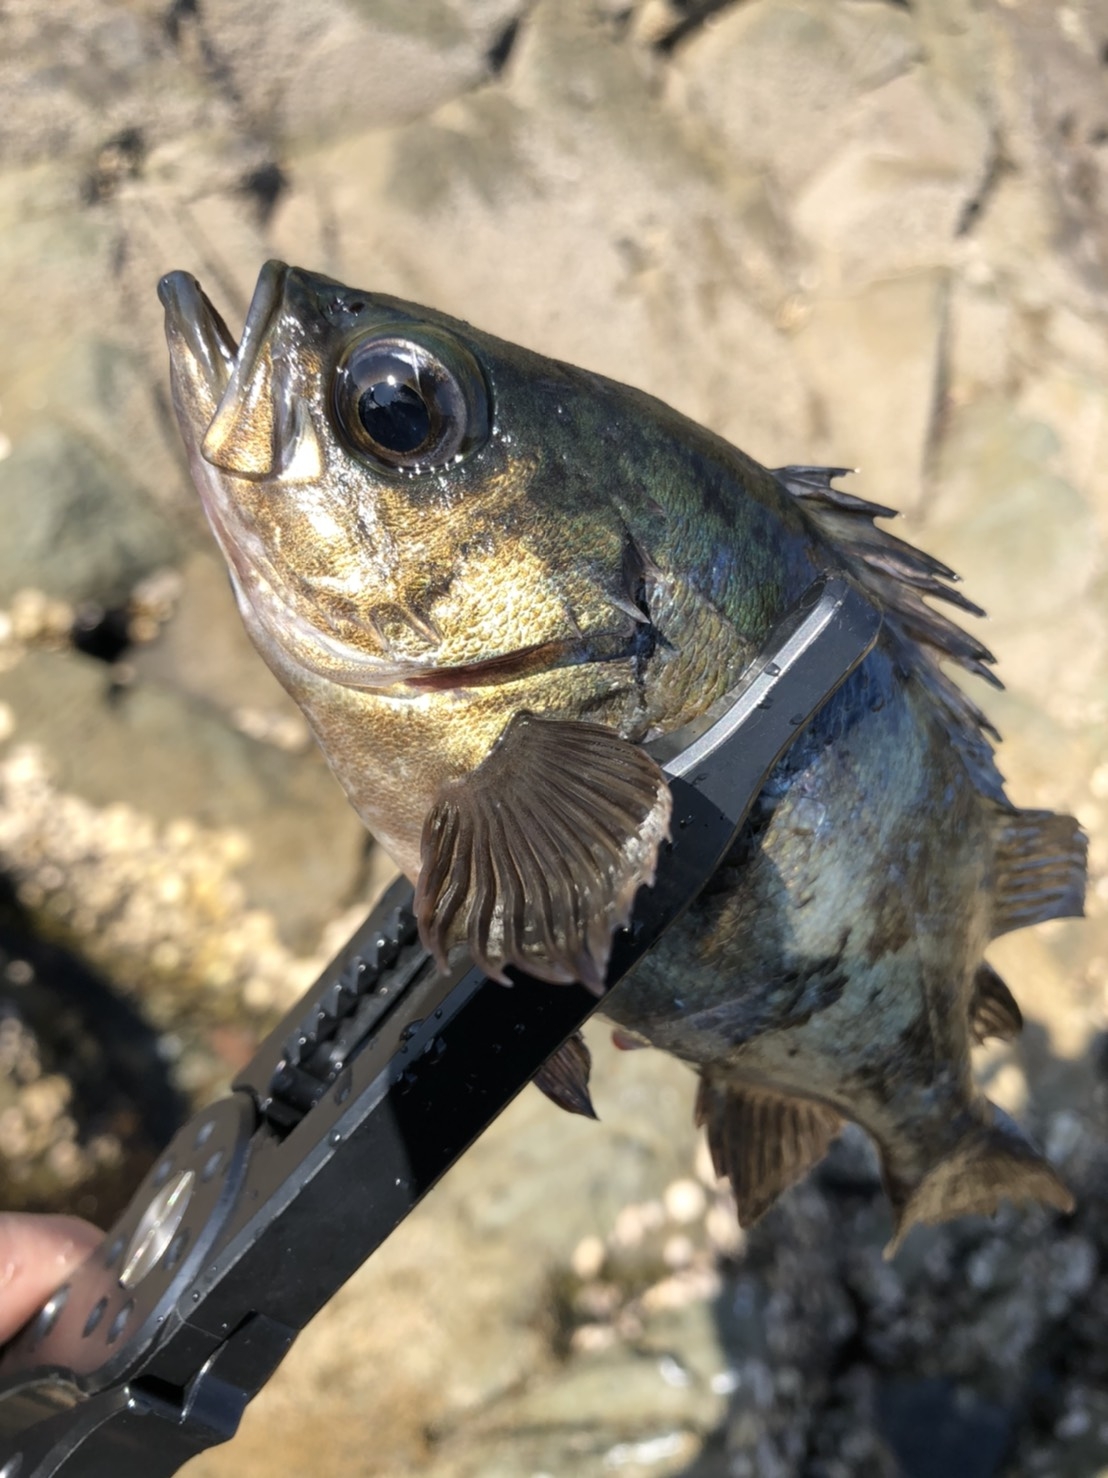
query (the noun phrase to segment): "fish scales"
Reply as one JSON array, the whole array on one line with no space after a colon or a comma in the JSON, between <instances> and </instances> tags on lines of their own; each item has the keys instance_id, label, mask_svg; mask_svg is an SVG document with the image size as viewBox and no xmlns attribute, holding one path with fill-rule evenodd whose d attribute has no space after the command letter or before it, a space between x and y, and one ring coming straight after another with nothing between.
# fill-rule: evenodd
<instances>
[{"instance_id":1,"label":"fish scales","mask_svg":"<svg viewBox=\"0 0 1108 1478\"><path fill-rule=\"evenodd\" d=\"M930 601L980 615L944 565L877 526L894 511L841 490L842 469L795 466L771 471L646 394L505 343L435 312L270 262L263 270L238 344L192 277L174 272L162 281L174 400L194 477L253 641L303 710L351 803L415 885L421 933L440 961L463 945L497 978L511 964L544 978L601 986L611 938L652 873L669 822L670 796L648 744L700 715L737 681L783 611L826 571L850 575L885 614L878 645L783 755L709 887L605 1004L621 1046L654 1045L688 1062L700 1076L695 1113L747 1224L820 1160L845 1120L859 1123L877 1143L898 1241L913 1223L993 1210L1006 1197L1071 1209L1069 1190L1018 1127L975 1088L969 1061L972 1041L1019 1032L1019 1007L983 954L998 933L1082 911L1086 842L1073 818L1015 808L1004 793L986 718L948 672L949 663L993 682L988 649ZM538 1084L561 1107L590 1114L588 1052L577 1038L543 1071Z\"/></svg>"}]
</instances>

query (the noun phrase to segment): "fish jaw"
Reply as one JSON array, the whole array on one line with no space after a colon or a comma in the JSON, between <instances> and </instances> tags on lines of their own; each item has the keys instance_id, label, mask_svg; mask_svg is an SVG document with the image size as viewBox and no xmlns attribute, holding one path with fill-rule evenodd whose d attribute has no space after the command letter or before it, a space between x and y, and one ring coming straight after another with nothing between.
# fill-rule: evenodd
<instances>
[{"instance_id":1,"label":"fish jaw","mask_svg":"<svg viewBox=\"0 0 1108 1478\"><path fill-rule=\"evenodd\" d=\"M223 320L194 277L182 270L167 273L158 283L158 294L165 313L165 330L170 361L171 394L190 469L207 518L226 561L243 618L253 611L245 592L245 583L255 574L247 530L236 519L219 471L203 455L203 436L212 422L234 374L240 349ZM248 628L254 636L256 621L247 620Z\"/></svg>"},{"instance_id":2,"label":"fish jaw","mask_svg":"<svg viewBox=\"0 0 1108 1478\"><path fill-rule=\"evenodd\" d=\"M226 325L194 277L184 271L174 271L165 275L158 284L158 295L165 311L166 333L170 351L173 393L179 419L190 424L209 424L235 367L238 346Z\"/></svg>"}]
</instances>

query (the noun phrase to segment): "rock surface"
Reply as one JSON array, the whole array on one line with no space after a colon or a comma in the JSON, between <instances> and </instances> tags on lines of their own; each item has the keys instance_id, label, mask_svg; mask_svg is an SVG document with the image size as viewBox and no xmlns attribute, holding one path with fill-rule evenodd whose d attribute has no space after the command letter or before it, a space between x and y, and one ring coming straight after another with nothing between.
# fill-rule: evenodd
<instances>
[{"instance_id":1,"label":"rock surface","mask_svg":"<svg viewBox=\"0 0 1108 1478\"><path fill-rule=\"evenodd\" d=\"M61 428L45 427L26 437L0 465L0 517L5 535L0 550L0 601L5 607L32 580L45 594L78 604L90 600L108 605L122 601L143 577L173 562L180 552L171 530L146 492L134 481L118 457L110 459L84 438Z\"/></svg>"},{"instance_id":2,"label":"rock surface","mask_svg":"<svg viewBox=\"0 0 1108 1478\"><path fill-rule=\"evenodd\" d=\"M184 469L168 402L156 277L174 266L194 271L236 325L262 260L277 255L363 286L428 302L500 334L654 392L766 462L858 463L855 490L905 510L906 534L951 563L988 611L1006 692L976 694L1007 737L999 759L1018 802L1075 811L1091 836L1089 919L1000 940L991 955L1028 1017L1022 1041L981 1051L981 1080L1039 1134L1079 1196L1072 1220L1021 1211L915 1234L892 1265L880 1257L889 1222L867 1145L847 1135L822 1170L744 1238L691 1130L691 1075L657 1053L614 1054L593 1026L599 1126L565 1117L529 1090L306 1332L229 1447L195 1460L193 1478L292 1471L475 1478L726 1478L1086 1478L1108 1469L1108 1053L1108 10L1086 0L357 0L232 4L230 0L8 0L0 15L0 928L0 1189L4 1204L64 1206L108 1218L182 1104L217 1092L272 1016L302 988L388 876L305 737L304 725L244 639Z\"/></svg>"}]
</instances>

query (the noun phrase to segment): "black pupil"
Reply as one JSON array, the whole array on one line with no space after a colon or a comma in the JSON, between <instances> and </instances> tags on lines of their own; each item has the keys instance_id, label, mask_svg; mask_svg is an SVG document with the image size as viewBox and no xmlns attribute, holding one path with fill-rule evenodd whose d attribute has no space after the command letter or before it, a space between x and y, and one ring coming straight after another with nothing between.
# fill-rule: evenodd
<instances>
[{"instance_id":1,"label":"black pupil","mask_svg":"<svg viewBox=\"0 0 1108 1478\"><path fill-rule=\"evenodd\" d=\"M413 386L388 379L384 379L364 389L358 400L358 415L365 430L377 445L396 454L412 453L427 441L431 431L431 418L427 405Z\"/></svg>"}]
</instances>

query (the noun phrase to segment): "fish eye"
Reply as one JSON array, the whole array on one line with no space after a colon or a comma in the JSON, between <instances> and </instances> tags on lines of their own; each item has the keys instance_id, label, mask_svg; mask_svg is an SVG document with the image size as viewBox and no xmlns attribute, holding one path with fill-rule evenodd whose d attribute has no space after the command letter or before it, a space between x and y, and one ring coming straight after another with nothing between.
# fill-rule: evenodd
<instances>
[{"instance_id":1,"label":"fish eye","mask_svg":"<svg viewBox=\"0 0 1108 1478\"><path fill-rule=\"evenodd\" d=\"M458 343L432 348L414 339L376 335L357 341L346 354L335 375L334 406L338 426L351 447L389 469L418 473L453 463L473 452L487 438L489 422L487 389L475 359Z\"/></svg>"}]
</instances>

